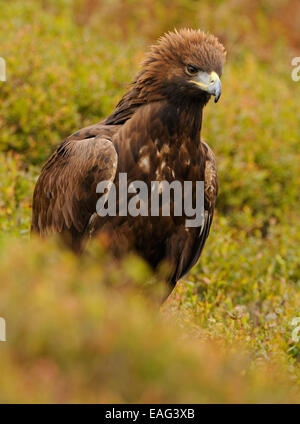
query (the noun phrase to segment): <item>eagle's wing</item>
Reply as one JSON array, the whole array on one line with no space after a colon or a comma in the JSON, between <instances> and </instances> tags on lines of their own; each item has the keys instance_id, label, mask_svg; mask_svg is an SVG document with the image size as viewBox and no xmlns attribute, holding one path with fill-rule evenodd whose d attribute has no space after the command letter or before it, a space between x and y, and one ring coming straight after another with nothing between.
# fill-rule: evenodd
<instances>
[{"instance_id":1,"label":"eagle's wing","mask_svg":"<svg viewBox=\"0 0 300 424\"><path fill-rule=\"evenodd\" d=\"M96 211L96 204L99 196L96 192L96 187L99 182L106 180L114 181L118 160L117 152L110 140L98 135L97 137L78 140L71 138L62 143L43 168L35 188L33 200L32 231L44 235L53 232L65 232L70 233L72 239L81 237L88 223L91 216Z\"/></svg>"},{"instance_id":2,"label":"eagle's wing","mask_svg":"<svg viewBox=\"0 0 300 424\"><path fill-rule=\"evenodd\" d=\"M172 283L174 284L188 272L197 262L201 254L209 234L213 218L214 211L218 190L218 180L216 160L213 152L205 142L201 141L203 148L203 153L205 158L204 181L204 220L203 224L200 228L199 233L193 244L187 243L179 261L175 272L172 279Z\"/></svg>"},{"instance_id":3,"label":"eagle's wing","mask_svg":"<svg viewBox=\"0 0 300 424\"><path fill-rule=\"evenodd\" d=\"M216 160L214 153L206 143L202 141L202 144L206 153L205 167L204 178L204 212L205 214L203 227L201 227L198 241L199 243L195 258L191 266L192 266L196 263L200 256L209 233L213 217L216 200L218 192L218 180Z\"/></svg>"}]
</instances>

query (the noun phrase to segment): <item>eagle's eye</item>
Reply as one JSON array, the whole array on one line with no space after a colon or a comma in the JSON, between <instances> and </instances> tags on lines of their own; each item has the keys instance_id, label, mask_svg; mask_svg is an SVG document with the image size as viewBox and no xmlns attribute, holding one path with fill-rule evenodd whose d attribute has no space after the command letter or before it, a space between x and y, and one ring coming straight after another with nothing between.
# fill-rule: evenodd
<instances>
[{"instance_id":1,"label":"eagle's eye","mask_svg":"<svg viewBox=\"0 0 300 424\"><path fill-rule=\"evenodd\" d=\"M190 76L195 76L193 75L197 74L198 70L195 66L191 65L187 65L185 68L186 73Z\"/></svg>"}]
</instances>

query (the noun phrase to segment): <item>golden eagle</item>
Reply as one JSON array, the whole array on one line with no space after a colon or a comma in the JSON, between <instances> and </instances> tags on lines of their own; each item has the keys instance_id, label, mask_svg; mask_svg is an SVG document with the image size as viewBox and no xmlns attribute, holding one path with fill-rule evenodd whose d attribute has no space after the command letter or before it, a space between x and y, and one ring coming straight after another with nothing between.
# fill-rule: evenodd
<instances>
[{"instance_id":1,"label":"golden eagle","mask_svg":"<svg viewBox=\"0 0 300 424\"><path fill-rule=\"evenodd\" d=\"M164 34L149 51L143 63L142 69L111 115L96 124L80 130L67 138L57 149L43 168L35 188L33 202L32 230L43 236L52 232L60 233L75 252L82 252L87 238L108 235L111 250L117 255L132 250L141 255L155 270L162 261L168 261L171 270L169 280L171 288L197 262L209 233L218 189L218 184L215 157L209 146L200 139L203 109L212 95L218 101L221 94L220 78L226 55L223 45L213 36L198 30L185 29ZM100 181L118 182L118 176L122 173L127 173L128 185L132 181L143 181L150 187L151 181L204 181L204 222L200 227L186 227L185 222L186 216L177 216L173 213L168 216L99 216L96 212L96 205L100 195L95 191Z\"/></svg>"}]
</instances>

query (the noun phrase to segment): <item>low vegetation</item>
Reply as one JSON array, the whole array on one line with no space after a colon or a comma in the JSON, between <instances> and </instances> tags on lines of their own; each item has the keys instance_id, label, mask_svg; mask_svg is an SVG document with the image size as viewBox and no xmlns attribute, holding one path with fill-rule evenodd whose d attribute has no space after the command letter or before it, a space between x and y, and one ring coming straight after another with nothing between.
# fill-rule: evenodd
<instances>
[{"instance_id":1,"label":"low vegetation","mask_svg":"<svg viewBox=\"0 0 300 424\"><path fill-rule=\"evenodd\" d=\"M300 342L293 336L293 319L300 316L300 175L299 171L300 85L292 80L291 58L300 55L300 41L297 30L298 2L293 0L235 1L212 0L208 2L176 0L170 4L162 0L148 1L14 0L1 3L0 29L1 45L0 55L7 62L7 82L0 82L0 314L7 322L7 343L0 343L0 402L300 402ZM158 35L175 26L201 27L219 36L228 49L228 62L224 70L222 99L217 105L209 104L205 111L203 136L216 153L219 168L220 190L212 231L200 261L159 310L158 299L165 287L141 260L130 256L118 264L95 242L80 260L62 248L58 240L29 240L32 192L41 166L57 144L76 129L96 122L110 112L137 72L145 50Z\"/></svg>"}]
</instances>

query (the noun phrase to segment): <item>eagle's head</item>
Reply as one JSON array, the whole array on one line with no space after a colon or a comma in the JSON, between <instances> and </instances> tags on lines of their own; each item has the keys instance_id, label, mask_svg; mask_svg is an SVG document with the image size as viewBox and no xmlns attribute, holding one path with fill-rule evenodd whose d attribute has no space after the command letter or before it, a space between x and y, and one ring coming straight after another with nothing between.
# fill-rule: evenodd
<instances>
[{"instance_id":1,"label":"eagle's head","mask_svg":"<svg viewBox=\"0 0 300 424\"><path fill-rule=\"evenodd\" d=\"M140 82L147 94L151 93L154 99L159 94L172 100L182 101L188 99L200 100L205 104L213 94L216 103L219 99L221 94L221 83L220 79L226 55L224 46L212 35L205 33L200 30L184 29L177 31L169 32L160 38L156 44L152 46L143 63L143 70L138 77L136 83Z\"/></svg>"}]
</instances>

